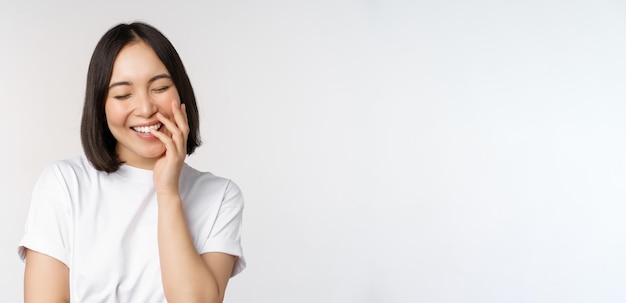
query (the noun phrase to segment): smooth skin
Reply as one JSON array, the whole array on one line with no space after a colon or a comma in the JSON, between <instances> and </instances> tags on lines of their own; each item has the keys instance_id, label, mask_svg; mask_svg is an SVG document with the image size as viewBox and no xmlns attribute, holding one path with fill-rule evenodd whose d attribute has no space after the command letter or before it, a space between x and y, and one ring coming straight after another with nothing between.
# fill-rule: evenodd
<instances>
[{"instance_id":1,"label":"smooth skin","mask_svg":"<svg viewBox=\"0 0 626 303\"><path fill-rule=\"evenodd\" d=\"M105 105L108 126L118 142L116 148L119 158L130 166L153 170L153 178L157 195L158 213L157 230L162 282L167 301L171 303L182 302L222 302L227 284L236 261L236 256L214 252L199 255L193 244L183 209L179 187L179 181L186 154L186 147L189 130L185 105L180 103L178 93L165 67L147 43L140 41L125 46L118 55L114 64L109 92ZM27 254L24 280L25 302L69 302L69 270L65 264L47 255L28 249ZM131 127L153 125L163 123L159 130L151 130L149 134L139 134Z\"/></svg>"}]
</instances>

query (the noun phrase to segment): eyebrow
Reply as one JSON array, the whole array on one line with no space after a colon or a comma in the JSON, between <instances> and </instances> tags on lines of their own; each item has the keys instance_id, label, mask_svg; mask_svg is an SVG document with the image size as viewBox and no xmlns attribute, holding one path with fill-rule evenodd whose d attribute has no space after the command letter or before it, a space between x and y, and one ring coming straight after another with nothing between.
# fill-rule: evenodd
<instances>
[{"instance_id":1,"label":"eyebrow","mask_svg":"<svg viewBox=\"0 0 626 303\"><path fill-rule=\"evenodd\" d=\"M171 79L171 76L170 76L166 74L160 74L155 76L154 76L148 80L148 83L151 83L157 80L162 79ZM118 82L115 82L110 85L109 88L110 89L116 86L129 85L133 84L132 83L127 81L122 81Z\"/></svg>"}]
</instances>

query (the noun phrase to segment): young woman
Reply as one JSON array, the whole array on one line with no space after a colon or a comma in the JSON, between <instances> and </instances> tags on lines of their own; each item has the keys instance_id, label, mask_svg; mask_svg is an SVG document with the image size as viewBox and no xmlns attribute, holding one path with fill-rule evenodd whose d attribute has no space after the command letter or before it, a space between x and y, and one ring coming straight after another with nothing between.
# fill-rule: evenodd
<instances>
[{"instance_id":1,"label":"young woman","mask_svg":"<svg viewBox=\"0 0 626 303\"><path fill-rule=\"evenodd\" d=\"M229 180L198 171L185 164L184 159L200 145L198 112L192 87L178 54L169 41L155 28L143 23L119 24L108 31L97 44L89 66L81 130L81 137L85 156L56 162L46 168L35 185L23 239L19 245L19 254L25 261L24 291L27 302L222 302L228 280L245 267L240 240L243 200L240 189Z\"/></svg>"}]
</instances>

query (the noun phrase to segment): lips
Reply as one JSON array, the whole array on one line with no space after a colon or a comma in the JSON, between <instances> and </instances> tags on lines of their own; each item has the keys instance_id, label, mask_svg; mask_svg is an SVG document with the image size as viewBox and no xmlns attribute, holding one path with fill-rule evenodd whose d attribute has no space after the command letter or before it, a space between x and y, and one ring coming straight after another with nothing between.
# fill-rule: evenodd
<instances>
[{"instance_id":1,"label":"lips","mask_svg":"<svg viewBox=\"0 0 626 303\"><path fill-rule=\"evenodd\" d=\"M157 130L161 128L162 127L162 123L157 123L152 125L146 126L135 126L130 128L137 132L147 134L151 132L152 129Z\"/></svg>"}]
</instances>

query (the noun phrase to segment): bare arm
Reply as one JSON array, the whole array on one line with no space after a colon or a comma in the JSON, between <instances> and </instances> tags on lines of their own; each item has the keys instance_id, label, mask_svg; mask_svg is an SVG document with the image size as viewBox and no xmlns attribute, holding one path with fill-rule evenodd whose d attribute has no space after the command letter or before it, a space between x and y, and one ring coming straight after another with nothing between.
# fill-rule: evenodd
<instances>
[{"instance_id":1,"label":"bare arm","mask_svg":"<svg viewBox=\"0 0 626 303\"><path fill-rule=\"evenodd\" d=\"M168 302L222 302L227 284L232 272L236 257L221 253L207 253L199 256L194 246L187 225L180 200L168 201L161 201L168 198L159 197L158 237L161 272L165 294Z\"/></svg>"},{"instance_id":2,"label":"bare arm","mask_svg":"<svg viewBox=\"0 0 626 303\"><path fill-rule=\"evenodd\" d=\"M69 287L69 270L65 264L58 260L47 255L31 250L27 250L25 271L24 276L24 303L47 303L70 302Z\"/></svg>"},{"instance_id":3,"label":"bare arm","mask_svg":"<svg viewBox=\"0 0 626 303\"><path fill-rule=\"evenodd\" d=\"M155 163L153 175L157 194L158 212L158 242L162 281L165 294L168 301L173 303L180 302L222 302L227 283L233 269L236 257L220 253L208 253L200 256L194 246L183 209L179 188L179 180L186 153L186 147L189 130L185 107L175 100L172 104L173 121L158 112L157 117L167 131L152 130L152 133L166 146L166 153Z\"/></svg>"}]
</instances>

